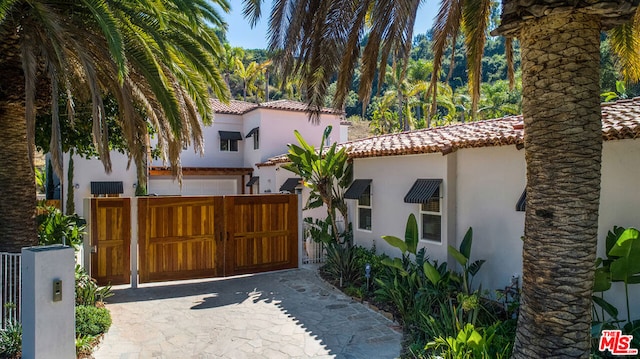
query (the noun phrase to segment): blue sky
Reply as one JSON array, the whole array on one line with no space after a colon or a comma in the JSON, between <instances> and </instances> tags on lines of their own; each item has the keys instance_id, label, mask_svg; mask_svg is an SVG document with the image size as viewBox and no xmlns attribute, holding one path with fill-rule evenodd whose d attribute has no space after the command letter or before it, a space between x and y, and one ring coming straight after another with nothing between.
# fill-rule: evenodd
<instances>
[{"instance_id":1,"label":"blue sky","mask_svg":"<svg viewBox=\"0 0 640 359\"><path fill-rule=\"evenodd\" d=\"M250 49L257 48L266 48L267 44L266 31L269 13L271 6L271 0L263 0L263 16L260 22L252 29L242 15L242 1L238 0L230 1L232 8L231 13L225 16L229 27L227 38L231 45ZM434 18L437 12L439 3L435 1L423 2L418 12L416 23L414 29L414 35L427 32L431 27Z\"/></svg>"}]
</instances>

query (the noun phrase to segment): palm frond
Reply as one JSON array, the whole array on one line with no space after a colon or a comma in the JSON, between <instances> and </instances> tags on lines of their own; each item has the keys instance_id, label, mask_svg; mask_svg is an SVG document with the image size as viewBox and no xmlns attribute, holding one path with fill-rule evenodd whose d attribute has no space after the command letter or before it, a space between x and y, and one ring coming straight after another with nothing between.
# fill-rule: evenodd
<instances>
[{"instance_id":1,"label":"palm frond","mask_svg":"<svg viewBox=\"0 0 640 359\"><path fill-rule=\"evenodd\" d=\"M106 1L102 0L81 0L81 3L89 9L93 15L93 20L99 25L102 30L102 34L106 39L111 54L118 69L118 78L122 83L127 70L125 62L125 58L123 42L117 27L116 20L110 10Z\"/></svg>"},{"instance_id":2,"label":"palm frond","mask_svg":"<svg viewBox=\"0 0 640 359\"><path fill-rule=\"evenodd\" d=\"M261 18L261 4L262 0L244 0L243 2L244 4L242 13L244 17L248 19L251 27L253 28Z\"/></svg>"},{"instance_id":3,"label":"palm frond","mask_svg":"<svg viewBox=\"0 0 640 359\"><path fill-rule=\"evenodd\" d=\"M636 82L640 81L640 48L640 11L637 11L631 23L622 24L615 27L608 32L611 46L613 51L616 55L618 60L618 67L626 82Z\"/></svg>"},{"instance_id":4,"label":"palm frond","mask_svg":"<svg viewBox=\"0 0 640 359\"><path fill-rule=\"evenodd\" d=\"M491 4L491 0L476 0L464 2L462 24L465 35L465 43L466 47L469 87L472 99L472 109L475 114L480 96L480 86L482 81L481 74L482 60L485 42L486 42L487 28L489 20Z\"/></svg>"},{"instance_id":5,"label":"palm frond","mask_svg":"<svg viewBox=\"0 0 640 359\"><path fill-rule=\"evenodd\" d=\"M433 94L432 112L430 116L435 115L437 86L443 58L446 48L451 44L452 48L455 48L455 43L462 17L462 4L463 0L442 0L438 14L436 16L433 26L433 42L432 46L434 54L433 71L431 79L430 93Z\"/></svg>"}]
</instances>

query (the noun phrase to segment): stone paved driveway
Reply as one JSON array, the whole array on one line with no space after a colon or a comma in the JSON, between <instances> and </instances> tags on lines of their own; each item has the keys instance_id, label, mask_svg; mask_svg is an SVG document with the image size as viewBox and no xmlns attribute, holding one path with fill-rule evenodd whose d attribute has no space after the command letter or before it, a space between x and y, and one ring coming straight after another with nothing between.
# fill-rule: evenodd
<instances>
[{"instance_id":1,"label":"stone paved driveway","mask_svg":"<svg viewBox=\"0 0 640 359\"><path fill-rule=\"evenodd\" d=\"M107 306L112 312L113 324L95 353L96 359L172 358L397 358L401 347L401 333L395 324L376 312L344 295L320 279L314 267L233 278L151 286L135 289L117 289Z\"/></svg>"}]
</instances>

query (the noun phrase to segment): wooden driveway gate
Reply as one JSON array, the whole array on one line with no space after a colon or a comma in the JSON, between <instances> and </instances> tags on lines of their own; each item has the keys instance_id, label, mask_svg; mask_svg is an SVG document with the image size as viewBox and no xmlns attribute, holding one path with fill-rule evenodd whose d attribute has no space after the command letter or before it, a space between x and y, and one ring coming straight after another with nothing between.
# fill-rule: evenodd
<instances>
[{"instance_id":1,"label":"wooden driveway gate","mask_svg":"<svg viewBox=\"0 0 640 359\"><path fill-rule=\"evenodd\" d=\"M91 198L91 273L93 278L97 280L100 285L110 284L130 284L130 230L131 226L130 203L130 198Z\"/></svg>"},{"instance_id":2,"label":"wooden driveway gate","mask_svg":"<svg viewBox=\"0 0 640 359\"><path fill-rule=\"evenodd\" d=\"M140 283L186 279L217 277L298 267L298 219L296 195L246 195L242 196L185 197L137 197L137 224L139 263L139 279ZM106 231L108 216L99 211L94 214L93 207L100 208L105 200L129 200L125 198L92 200L92 238L101 238ZM110 262L107 255L102 255L103 247L98 245L96 256L107 260L92 261L92 273L103 273L105 268L120 266L119 271L109 270L119 273L125 271L129 277L129 261ZM118 242L120 252L129 254L129 242ZM116 283L110 276L98 277L100 284ZM103 228L97 234L94 228Z\"/></svg>"}]
</instances>

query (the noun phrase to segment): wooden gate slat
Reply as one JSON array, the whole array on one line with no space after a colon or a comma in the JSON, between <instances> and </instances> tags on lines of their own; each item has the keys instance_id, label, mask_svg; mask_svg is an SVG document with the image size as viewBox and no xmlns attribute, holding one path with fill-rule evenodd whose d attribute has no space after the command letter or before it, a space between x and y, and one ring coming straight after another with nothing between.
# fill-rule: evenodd
<instances>
[{"instance_id":1,"label":"wooden gate slat","mask_svg":"<svg viewBox=\"0 0 640 359\"><path fill-rule=\"evenodd\" d=\"M100 285L114 284L130 284L130 198L91 198L91 245L96 247L95 253L91 253L91 274Z\"/></svg>"},{"instance_id":2,"label":"wooden gate slat","mask_svg":"<svg viewBox=\"0 0 640 359\"><path fill-rule=\"evenodd\" d=\"M222 197L149 197L138 199L138 224L140 259L140 283L160 281L223 276L222 266L221 241L220 235L223 223L222 218L216 222L215 218L223 216L223 202Z\"/></svg>"},{"instance_id":3,"label":"wooden gate slat","mask_svg":"<svg viewBox=\"0 0 640 359\"><path fill-rule=\"evenodd\" d=\"M298 237L297 195L272 195L254 196L225 196L224 201L226 230L225 253L226 262L225 275L233 275L293 268L298 266L298 253L297 249Z\"/></svg>"}]
</instances>

